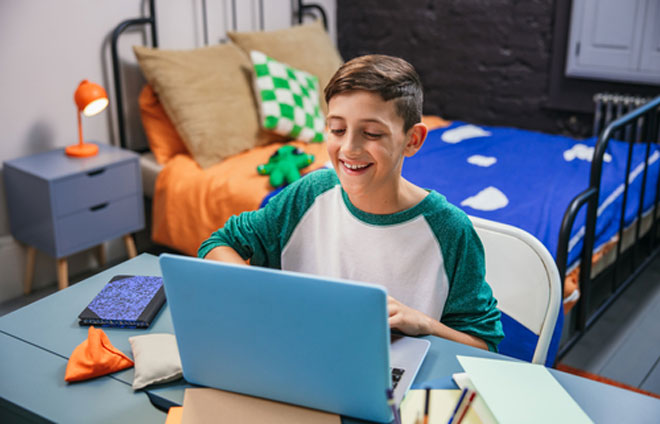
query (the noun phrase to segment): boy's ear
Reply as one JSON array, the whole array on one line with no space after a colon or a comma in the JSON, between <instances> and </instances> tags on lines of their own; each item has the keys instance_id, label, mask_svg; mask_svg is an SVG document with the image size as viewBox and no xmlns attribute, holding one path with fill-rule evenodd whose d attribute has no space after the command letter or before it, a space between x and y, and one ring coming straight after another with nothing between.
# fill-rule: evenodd
<instances>
[{"instance_id":1,"label":"boy's ear","mask_svg":"<svg viewBox=\"0 0 660 424\"><path fill-rule=\"evenodd\" d=\"M407 138L407 142L406 146L404 150L404 154L406 157L410 157L414 155L422 146L425 140L428 133L428 128L425 124L421 123L417 123L409 130Z\"/></svg>"}]
</instances>

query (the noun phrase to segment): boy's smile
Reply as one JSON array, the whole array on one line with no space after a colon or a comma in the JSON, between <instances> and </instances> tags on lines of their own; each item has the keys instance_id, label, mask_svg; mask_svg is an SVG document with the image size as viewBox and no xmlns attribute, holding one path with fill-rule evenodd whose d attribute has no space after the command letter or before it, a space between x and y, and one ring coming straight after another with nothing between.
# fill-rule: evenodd
<instances>
[{"instance_id":1,"label":"boy's smile","mask_svg":"<svg viewBox=\"0 0 660 424\"><path fill-rule=\"evenodd\" d=\"M415 126L405 134L403 129L404 121L396 112L394 101L384 101L379 94L363 91L349 91L332 97L329 102L327 147L329 155L343 188L354 205L365 212L384 214L397 212L412 206L421 200L419 192L413 193L410 188L411 184L401 178L401 170L404 156L412 156L420 147L426 132L421 136Z\"/></svg>"}]
</instances>

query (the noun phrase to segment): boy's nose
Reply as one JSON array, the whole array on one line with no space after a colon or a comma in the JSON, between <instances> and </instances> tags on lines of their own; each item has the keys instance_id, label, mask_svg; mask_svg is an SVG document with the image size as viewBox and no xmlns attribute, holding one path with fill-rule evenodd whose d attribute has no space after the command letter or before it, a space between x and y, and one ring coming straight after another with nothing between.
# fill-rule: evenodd
<instances>
[{"instance_id":1,"label":"boy's nose","mask_svg":"<svg viewBox=\"0 0 660 424\"><path fill-rule=\"evenodd\" d=\"M349 132L345 138L345 141L342 146L342 151L347 155L355 155L360 153L362 149L362 143L358 132Z\"/></svg>"}]
</instances>

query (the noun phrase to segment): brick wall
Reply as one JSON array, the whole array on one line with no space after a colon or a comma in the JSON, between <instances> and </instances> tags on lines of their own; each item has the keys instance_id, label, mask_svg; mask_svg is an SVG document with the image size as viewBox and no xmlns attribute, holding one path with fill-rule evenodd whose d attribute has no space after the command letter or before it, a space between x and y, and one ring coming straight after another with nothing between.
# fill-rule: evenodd
<instances>
[{"instance_id":1,"label":"brick wall","mask_svg":"<svg viewBox=\"0 0 660 424\"><path fill-rule=\"evenodd\" d=\"M345 60L367 53L379 53L399 56L411 62L419 73L425 88L425 113L479 124L511 126L554 133L563 133L578 136L591 134L591 115L547 109L547 101L553 32L554 0L427 0L377 0L361 1L337 0L338 47Z\"/></svg>"}]
</instances>

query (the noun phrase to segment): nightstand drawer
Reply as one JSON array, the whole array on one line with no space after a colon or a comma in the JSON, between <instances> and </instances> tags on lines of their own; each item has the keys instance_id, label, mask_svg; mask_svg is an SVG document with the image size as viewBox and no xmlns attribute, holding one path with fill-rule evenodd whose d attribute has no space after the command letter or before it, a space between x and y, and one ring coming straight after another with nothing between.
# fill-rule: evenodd
<instances>
[{"instance_id":1,"label":"nightstand drawer","mask_svg":"<svg viewBox=\"0 0 660 424\"><path fill-rule=\"evenodd\" d=\"M135 195L101 204L69 215L55 220L57 239L57 251L63 256L99 244L100 240L112 239L143 228L142 200L141 193Z\"/></svg>"},{"instance_id":2,"label":"nightstand drawer","mask_svg":"<svg viewBox=\"0 0 660 424\"><path fill-rule=\"evenodd\" d=\"M115 165L111 165L75 175L75 176L58 180L53 183L54 217L60 217L75 212L87 210L88 208L112 201L140 191L138 184L140 180L138 176L138 163L136 159Z\"/></svg>"}]
</instances>

